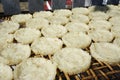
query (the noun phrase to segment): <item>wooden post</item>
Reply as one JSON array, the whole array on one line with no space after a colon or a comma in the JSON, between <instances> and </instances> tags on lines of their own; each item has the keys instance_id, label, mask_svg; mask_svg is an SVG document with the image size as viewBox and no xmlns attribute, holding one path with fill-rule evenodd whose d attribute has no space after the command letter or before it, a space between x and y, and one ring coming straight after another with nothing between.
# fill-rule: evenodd
<instances>
[{"instance_id":1,"label":"wooden post","mask_svg":"<svg viewBox=\"0 0 120 80\"><path fill-rule=\"evenodd\" d=\"M55 9L65 9L66 4L66 0L52 0L52 7L53 11Z\"/></svg>"},{"instance_id":2,"label":"wooden post","mask_svg":"<svg viewBox=\"0 0 120 80\"><path fill-rule=\"evenodd\" d=\"M92 5L98 5L99 6L103 5L103 0L92 0Z\"/></svg>"},{"instance_id":3,"label":"wooden post","mask_svg":"<svg viewBox=\"0 0 120 80\"><path fill-rule=\"evenodd\" d=\"M85 6L85 0L73 0L73 7L81 7Z\"/></svg>"},{"instance_id":4,"label":"wooden post","mask_svg":"<svg viewBox=\"0 0 120 80\"><path fill-rule=\"evenodd\" d=\"M1 0L2 6L3 4L4 14L7 15L17 14L21 12L20 9L20 7L19 0Z\"/></svg>"},{"instance_id":5,"label":"wooden post","mask_svg":"<svg viewBox=\"0 0 120 80\"><path fill-rule=\"evenodd\" d=\"M28 0L29 4L29 11L32 13L36 11L39 11L44 10L44 0Z\"/></svg>"}]
</instances>

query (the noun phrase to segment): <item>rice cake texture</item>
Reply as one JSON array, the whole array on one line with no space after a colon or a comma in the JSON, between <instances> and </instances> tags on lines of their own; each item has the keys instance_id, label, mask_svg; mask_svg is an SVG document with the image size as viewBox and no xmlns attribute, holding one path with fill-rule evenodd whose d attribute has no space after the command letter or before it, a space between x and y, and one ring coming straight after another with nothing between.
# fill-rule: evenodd
<instances>
[{"instance_id":1,"label":"rice cake texture","mask_svg":"<svg viewBox=\"0 0 120 80\"><path fill-rule=\"evenodd\" d=\"M1 56L0 57L0 63L6 64L10 64L8 63L10 62Z\"/></svg>"},{"instance_id":2,"label":"rice cake texture","mask_svg":"<svg viewBox=\"0 0 120 80\"><path fill-rule=\"evenodd\" d=\"M32 15L30 14L19 14L17 15L13 15L11 18L12 21L15 22L19 23L20 24L25 24L27 20L31 19L32 17Z\"/></svg>"},{"instance_id":3,"label":"rice cake texture","mask_svg":"<svg viewBox=\"0 0 120 80\"><path fill-rule=\"evenodd\" d=\"M90 47L90 51L92 56L99 61L100 61L110 64L115 64L120 63L120 47L111 43L92 43L92 45Z\"/></svg>"},{"instance_id":4,"label":"rice cake texture","mask_svg":"<svg viewBox=\"0 0 120 80\"><path fill-rule=\"evenodd\" d=\"M67 33L67 30L64 26L60 25L53 24L51 25L47 26L49 27L44 27L41 32L45 37L56 37L60 38L65 34Z\"/></svg>"},{"instance_id":5,"label":"rice cake texture","mask_svg":"<svg viewBox=\"0 0 120 80\"><path fill-rule=\"evenodd\" d=\"M89 13L89 15L88 15L90 19L95 20L108 20L109 16L104 12L98 11L94 12Z\"/></svg>"},{"instance_id":6,"label":"rice cake texture","mask_svg":"<svg viewBox=\"0 0 120 80\"><path fill-rule=\"evenodd\" d=\"M65 25L67 26L65 26L69 32L88 32L89 30L89 26L84 23L76 22L71 22L67 24Z\"/></svg>"},{"instance_id":7,"label":"rice cake texture","mask_svg":"<svg viewBox=\"0 0 120 80\"><path fill-rule=\"evenodd\" d=\"M120 48L120 36L119 38L115 38L115 41L114 39L113 44L115 44L119 46Z\"/></svg>"},{"instance_id":8,"label":"rice cake texture","mask_svg":"<svg viewBox=\"0 0 120 80\"><path fill-rule=\"evenodd\" d=\"M41 36L41 34L39 30L28 28L22 28L18 30L14 33L14 36L18 43L19 42L23 44L29 44L33 42L33 41Z\"/></svg>"},{"instance_id":9,"label":"rice cake texture","mask_svg":"<svg viewBox=\"0 0 120 80\"><path fill-rule=\"evenodd\" d=\"M69 19L65 17L60 16L60 17L56 15L56 16L49 17L48 19L50 22L50 24L63 25L67 24L69 21Z\"/></svg>"},{"instance_id":10,"label":"rice cake texture","mask_svg":"<svg viewBox=\"0 0 120 80\"><path fill-rule=\"evenodd\" d=\"M83 49L73 48L63 48L63 49L55 53L55 55L53 57L53 62L56 63L59 69L64 72L71 75L79 73L86 71L89 67L91 62L91 57L88 52L81 50Z\"/></svg>"},{"instance_id":11,"label":"rice cake texture","mask_svg":"<svg viewBox=\"0 0 120 80\"><path fill-rule=\"evenodd\" d=\"M13 73L11 68L10 67L10 66L0 63L0 80L12 80L13 78Z\"/></svg>"},{"instance_id":12,"label":"rice cake texture","mask_svg":"<svg viewBox=\"0 0 120 80\"><path fill-rule=\"evenodd\" d=\"M88 15L89 14L89 10L86 8L79 7L81 8L76 7L78 8L73 8L72 11L73 14L79 14Z\"/></svg>"},{"instance_id":13,"label":"rice cake texture","mask_svg":"<svg viewBox=\"0 0 120 80\"><path fill-rule=\"evenodd\" d=\"M30 57L31 53L31 49L30 49L29 45L25 45L18 43L10 43L12 44L8 44L7 47L6 47L2 50L0 54L1 56L2 57L8 61L9 61L8 65L13 65L18 64L29 57Z\"/></svg>"},{"instance_id":14,"label":"rice cake texture","mask_svg":"<svg viewBox=\"0 0 120 80\"><path fill-rule=\"evenodd\" d=\"M111 29L111 31L116 38L119 37L120 37L120 26L113 26Z\"/></svg>"},{"instance_id":15,"label":"rice cake texture","mask_svg":"<svg viewBox=\"0 0 120 80\"><path fill-rule=\"evenodd\" d=\"M111 10L118 10L118 6L116 5L107 5L107 7Z\"/></svg>"},{"instance_id":16,"label":"rice cake texture","mask_svg":"<svg viewBox=\"0 0 120 80\"><path fill-rule=\"evenodd\" d=\"M114 26L120 26L120 16L115 16L117 17L113 17L109 19L109 22Z\"/></svg>"},{"instance_id":17,"label":"rice cake texture","mask_svg":"<svg viewBox=\"0 0 120 80\"><path fill-rule=\"evenodd\" d=\"M113 40L114 36L110 31L106 30L95 30L93 31L89 31L88 35L90 36L93 41L98 42L111 42Z\"/></svg>"},{"instance_id":18,"label":"rice cake texture","mask_svg":"<svg viewBox=\"0 0 120 80\"><path fill-rule=\"evenodd\" d=\"M31 48L33 52L37 55L38 54L45 55L49 55L54 54L54 53L62 48L63 43L60 39L56 38L52 38L42 37L38 39L37 39L31 44Z\"/></svg>"},{"instance_id":19,"label":"rice cake texture","mask_svg":"<svg viewBox=\"0 0 120 80\"><path fill-rule=\"evenodd\" d=\"M24 61L18 65L16 67L14 71L14 79L17 80L54 80L56 75L56 65L54 64L49 60L42 58L30 58Z\"/></svg>"},{"instance_id":20,"label":"rice cake texture","mask_svg":"<svg viewBox=\"0 0 120 80\"><path fill-rule=\"evenodd\" d=\"M107 11L107 13L105 13L111 17L116 17L120 15L120 10L118 9L113 10L115 9Z\"/></svg>"},{"instance_id":21,"label":"rice cake texture","mask_svg":"<svg viewBox=\"0 0 120 80\"><path fill-rule=\"evenodd\" d=\"M85 48L89 46L91 42L91 38L87 35L85 33L79 32L81 33L75 33L71 32L66 34L62 37L62 39L63 41L66 46L69 47L82 48L84 49Z\"/></svg>"},{"instance_id":22,"label":"rice cake texture","mask_svg":"<svg viewBox=\"0 0 120 80\"><path fill-rule=\"evenodd\" d=\"M34 18L43 18L47 19L49 17L53 16L53 13L49 11L42 11L38 12L35 12L33 15Z\"/></svg>"},{"instance_id":23,"label":"rice cake texture","mask_svg":"<svg viewBox=\"0 0 120 80\"><path fill-rule=\"evenodd\" d=\"M89 6L88 9L90 12L91 14L91 12L95 12L95 10L96 6Z\"/></svg>"},{"instance_id":24,"label":"rice cake texture","mask_svg":"<svg viewBox=\"0 0 120 80\"><path fill-rule=\"evenodd\" d=\"M89 27L90 25L91 29L96 29L94 30L99 29L103 29L110 30L112 26L113 25L109 22L105 20L93 20L89 22Z\"/></svg>"},{"instance_id":25,"label":"rice cake texture","mask_svg":"<svg viewBox=\"0 0 120 80\"><path fill-rule=\"evenodd\" d=\"M4 21L0 23L0 31L3 31L7 33L14 33L17 29L18 31L19 26L20 28L19 24L12 21Z\"/></svg>"},{"instance_id":26,"label":"rice cake texture","mask_svg":"<svg viewBox=\"0 0 120 80\"><path fill-rule=\"evenodd\" d=\"M7 46L8 43L12 43L14 38L13 34L9 34L4 32L5 31L0 31L0 53L2 49L3 51L3 48Z\"/></svg>"},{"instance_id":27,"label":"rice cake texture","mask_svg":"<svg viewBox=\"0 0 120 80\"><path fill-rule=\"evenodd\" d=\"M49 25L49 21L43 18L32 18L34 19L30 19L26 22L26 26L27 28L38 29L42 29L43 27L47 27Z\"/></svg>"},{"instance_id":28,"label":"rice cake texture","mask_svg":"<svg viewBox=\"0 0 120 80\"><path fill-rule=\"evenodd\" d=\"M87 23L85 24L89 23L89 17L85 15L81 14L74 14L70 16L70 21L72 22L76 22Z\"/></svg>"},{"instance_id":29,"label":"rice cake texture","mask_svg":"<svg viewBox=\"0 0 120 80\"><path fill-rule=\"evenodd\" d=\"M72 15L72 12L70 10L66 9L62 9L58 10L54 10L53 15L55 16L64 17L68 17Z\"/></svg>"}]
</instances>

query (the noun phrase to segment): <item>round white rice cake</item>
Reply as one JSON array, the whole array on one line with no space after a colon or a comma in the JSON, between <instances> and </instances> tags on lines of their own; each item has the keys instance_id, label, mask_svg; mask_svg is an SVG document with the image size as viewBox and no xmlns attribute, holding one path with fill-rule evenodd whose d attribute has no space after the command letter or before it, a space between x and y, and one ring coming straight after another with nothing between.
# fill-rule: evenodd
<instances>
[{"instance_id":1,"label":"round white rice cake","mask_svg":"<svg viewBox=\"0 0 120 80\"><path fill-rule=\"evenodd\" d=\"M111 17L118 17L120 14L120 10L118 9L113 10L115 9L107 11L107 15L109 15Z\"/></svg>"},{"instance_id":2,"label":"round white rice cake","mask_svg":"<svg viewBox=\"0 0 120 80\"><path fill-rule=\"evenodd\" d=\"M86 34L81 32L79 33L70 32L70 33L65 34L62 38L63 41L66 46L69 47L83 48L83 49L89 46L91 42L91 38L87 35Z\"/></svg>"},{"instance_id":3,"label":"round white rice cake","mask_svg":"<svg viewBox=\"0 0 120 80\"><path fill-rule=\"evenodd\" d=\"M49 11L42 11L38 12L35 12L33 15L34 18L42 18L40 17L44 18L47 18L54 15L53 14L53 13Z\"/></svg>"},{"instance_id":4,"label":"round white rice cake","mask_svg":"<svg viewBox=\"0 0 120 80\"><path fill-rule=\"evenodd\" d=\"M120 7L120 4L118 4L118 7Z\"/></svg>"},{"instance_id":5,"label":"round white rice cake","mask_svg":"<svg viewBox=\"0 0 120 80\"><path fill-rule=\"evenodd\" d=\"M83 49L73 48L63 48L63 49L55 53L55 55L53 57L53 62L56 63L59 69L64 72L71 75L74 74L80 73L86 71L90 66L91 61L91 57L88 52L81 50Z\"/></svg>"},{"instance_id":6,"label":"round white rice cake","mask_svg":"<svg viewBox=\"0 0 120 80\"><path fill-rule=\"evenodd\" d=\"M15 22L22 24L26 23L26 21L32 18L32 15L30 14L19 14L17 15L13 15L11 18L12 21Z\"/></svg>"},{"instance_id":7,"label":"round white rice cake","mask_svg":"<svg viewBox=\"0 0 120 80\"><path fill-rule=\"evenodd\" d=\"M87 32L89 30L89 26L84 23L76 22L71 22L65 25L65 26L69 32Z\"/></svg>"},{"instance_id":8,"label":"round white rice cake","mask_svg":"<svg viewBox=\"0 0 120 80\"><path fill-rule=\"evenodd\" d=\"M22 28L18 30L14 33L14 36L18 43L19 42L25 44L29 44L33 42L33 41L41 36L41 34L39 30L28 28Z\"/></svg>"},{"instance_id":9,"label":"round white rice cake","mask_svg":"<svg viewBox=\"0 0 120 80\"><path fill-rule=\"evenodd\" d=\"M107 30L95 30L88 33L88 34L91 38L93 41L98 42L109 42L113 40L114 36L112 33Z\"/></svg>"},{"instance_id":10,"label":"round white rice cake","mask_svg":"<svg viewBox=\"0 0 120 80\"><path fill-rule=\"evenodd\" d=\"M118 7L120 11L120 3L118 6Z\"/></svg>"},{"instance_id":11,"label":"round white rice cake","mask_svg":"<svg viewBox=\"0 0 120 80\"><path fill-rule=\"evenodd\" d=\"M0 53L2 49L3 51L4 46L5 48L8 43L12 43L14 38L13 34L4 33L4 32L0 30Z\"/></svg>"},{"instance_id":12,"label":"round white rice cake","mask_svg":"<svg viewBox=\"0 0 120 80\"><path fill-rule=\"evenodd\" d=\"M47 26L49 27L44 27L41 32L45 37L56 37L61 38L66 32L67 34L67 30L64 26L60 25L53 24L51 25Z\"/></svg>"},{"instance_id":13,"label":"round white rice cake","mask_svg":"<svg viewBox=\"0 0 120 80\"><path fill-rule=\"evenodd\" d=\"M73 14L78 14L76 15L80 14L87 15L89 14L89 10L87 8L83 8L82 7L78 8L73 8L72 11Z\"/></svg>"},{"instance_id":14,"label":"round white rice cake","mask_svg":"<svg viewBox=\"0 0 120 80\"><path fill-rule=\"evenodd\" d=\"M120 26L113 26L111 29L111 31L115 37L120 37Z\"/></svg>"},{"instance_id":15,"label":"round white rice cake","mask_svg":"<svg viewBox=\"0 0 120 80\"><path fill-rule=\"evenodd\" d=\"M56 65L54 64L49 60L42 58L30 58L24 61L18 65L16 67L14 71L14 79L17 80L54 80L56 75Z\"/></svg>"},{"instance_id":16,"label":"round white rice cake","mask_svg":"<svg viewBox=\"0 0 120 80\"><path fill-rule=\"evenodd\" d=\"M0 30L4 30L4 32L9 33L13 33L19 28L19 24L11 21L2 21L4 22L0 23Z\"/></svg>"},{"instance_id":17,"label":"round white rice cake","mask_svg":"<svg viewBox=\"0 0 120 80\"><path fill-rule=\"evenodd\" d=\"M10 66L0 63L0 80L12 80L13 78L13 73L11 68L10 67Z\"/></svg>"},{"instance_id":18,"label":"round white rice cake","mask_svg":"<svg viewBox=\"0 0 120 80\"><path fill-rule=\"evenodd\" d=\"M115 41L114 39L113 44L115 44L119 46L120 48L120 36L119 38L115 38Z\"/></svg>"},{"instance_id":19,"label":"round white rice cake","mask_svg":"<svg viewBox=\"0 0 120 80\"><path fill-rule=\"evenodd\" d=\"M40 29L44 27L47 27L49 25L49 21L43 18L32 18L34 19L29 19L26 23L26 27L29 28L36 29Z\"/></svg>"},{"instance_id":20,"label":"round white rice cake","mask_svg":"<svg viewBox=\"0 0 120 80\"><path fill-rule=\"evenodd\" d=\"M70 21L75 22L76 22L89 23L89 17L85 15L81 14L74 14L70 16Z\"/></svg>"},{"instance_id":21,"label":"round white rice cake","mask_svg":"<svg viewBox=\"0 0 120 80\"><path fill-rule=\"evenodd\" d=\"M88 15L90 19L95 20L106 20L110 17L104 12L96 11L98 12L92 12L88 14L90 15Z\"/></svg>"},{"instance_id":22,"label":"round white rice cake","mask_svg":"<svg viewBox=\"0 0 120 80\"><path fill-rule=\"evenodd\" d=\"M0 57L0 63L6 64L10 64L8 63L10 62L1 56Z\"/></svg>"},{"instance_id":23,"label":"round white rice cake","mask_svg":"<svg viewBox=\"0 0 120 80\"><path fill-rule=\"evenodd\" d=\"M109 22L114 26L120 26L120 16L115 16L117 17L113 17L109 19Z\"/></svg>"},{"instance_id":24,"label":"round white rice cake","mask_svg":"<svg viewBox=\"0 0 120 80\"><path fill-rule=\"evenodd\" d=\"M15 43L10 43L12 44L8 44L7 47L6 47L1 51L0 55L8 61L9 61L8 65L13 65L18 64L29 57L31 54L31 50L29 46L30 45L25 45L18 43L19 44Z\"/></svg>"},{"instance_id":25,"label":"round white rice cake","mask_svg":"<svg viewBox=\"0 0 120 80\"><path fill-rule=\"evenodd\" d=\"M118 6L114 5L107 5L107 8L108 6L110 10L117 10L118 8Z\"/></svg>"},{"instance_id":26,"label":"round white rice cake","mask_svg":"<svg viewBox=\"0 0 120 80\"><path fill-rule=\"evenodd\" d=\"M49 55L50 53L50 55L55 53L57 51L61 49L63 44L63 43L60 39L56 38L52 38L42 37L36 40L31 44L31 48L33 52L37 55L38 54L45 55Z\"/></svg>"},{"instance_id":27,"label":"round white rice cake","mask_svg":"<svg viewBox=\"0 0 120 80\"><path fill-rule=\"evenodd\" d=\"M65 17L60 16L62 17L56 16L51 16L53 17L49 17L49 19L47 20L49 20L51 24L64 25L68 23L69 21L69 19Z\"/></svg>"},{"instance_id":28,"label":"round white rice cake","mask_svg":"<svg viewBox=\"0 0 120 80\"><path fill-rule=\"evenodd\" d=\"M120 63L120 47L118 47L118 46L111 43L93 43L90 47L90 51L92 56L96 59L103 62L111 64Z\"/></svg>"},{"instance_id":29,"label":"round white rice cake","mask_svg":"<svg viewBox=\"0 0 120 80\"><path fill-rule=\"evenodd\" d=\"M95 12L95 10L96 6L91 6L89 8L88 6L88 10L91 12L89 13L94 12Z\"/></svg>"},{"instance_id":30,"label":"round white rice cake","mask_svg":"<svg viewBox=\"0 0 120 80\"><path fill-rule=\"evenodd\" d=\"M94 30L99 29L104 29L108 30L111 29L112 26L111 23L105 20L93 20L89 22L89 27L90 25L91 29L96 29Z\"/></svg>"},{"instance_id":31,"label":"round white rice cake","mask_svg":"<svg viewBox=\"0 0 120 80\"><path fill-rule=\"evenodd\" d=\"M70 10L66 9L62 9L58 10L54 10L53 15L55 16L64 17L68 17L72 15L72 12Z\"/></svg>"}]
</instances>

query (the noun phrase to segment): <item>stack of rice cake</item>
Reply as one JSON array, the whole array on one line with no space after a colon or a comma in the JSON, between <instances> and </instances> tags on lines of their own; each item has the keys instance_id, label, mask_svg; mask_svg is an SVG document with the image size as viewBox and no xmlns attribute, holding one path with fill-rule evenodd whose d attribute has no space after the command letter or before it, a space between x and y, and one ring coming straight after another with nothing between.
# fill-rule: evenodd
<instances>
[{"instance_id":1,"label":"stack of rice cake","mask_svg":"<svg viewBox=\"0 0 120 80\"><path fill-rule=\"evenodd\" d=\"M71 75L77 74L86 71L90 66L92 61L91 59L92 57L98 60L99 61L107 63L111 65L119 64L120 62L120 20L120 6L109 5L105 8L98 10L95 5L88 8L74 8L71 10L64 9L58 10L52 11L54 12L47 11L35 12L33 15L29 14L23 14L13 15L10 20L6 20L0 23L0 68L3 70L0 70L0 80L13 80L11 79L18 80L54 80L58 69L63 72L68 74ZM52 57L49 60L39 56L47 56L47 55ZM9 67L14 66L13 70Z\"/></svg>"}]
</instances>

